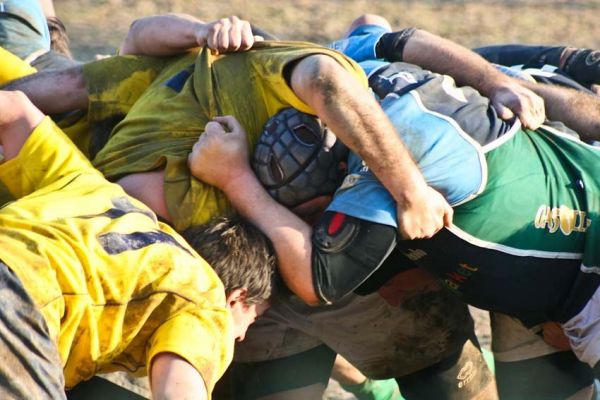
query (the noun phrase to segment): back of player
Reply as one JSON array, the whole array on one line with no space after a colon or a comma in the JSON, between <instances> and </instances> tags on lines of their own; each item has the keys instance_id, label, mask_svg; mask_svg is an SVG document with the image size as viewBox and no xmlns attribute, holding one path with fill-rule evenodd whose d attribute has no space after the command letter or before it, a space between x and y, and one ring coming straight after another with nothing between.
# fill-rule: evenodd
<instances>
[{"instance_id":1,"label":"back of player","mask_svg":"<svg viewBox=\"0 0 600 400\"><path fill-rule=\"evenodd\" d=\"M141 203L127 196L119 186L107 182L49 119L45 118L27 139L17 155L0 165L0 180L18 200L7 205L0 211L0 258L16 276L45 320L46 334L57 347L60 364L53 366L63 372L67 389L99 372L125 369L134 374L144 374L154 356L160 353L173 353L185 358L202 376L209 392L231 359L234 343L231 315L227 309L223 286L216 274L179 235L166 225L158 222L155 215ZM19 374L20 369L11 367L2 369L2 375ZM201 342L202 346L190 346L190 337ZM27 379L24 375L13 378L18 382Z\"/></svg>"}]
</instances>

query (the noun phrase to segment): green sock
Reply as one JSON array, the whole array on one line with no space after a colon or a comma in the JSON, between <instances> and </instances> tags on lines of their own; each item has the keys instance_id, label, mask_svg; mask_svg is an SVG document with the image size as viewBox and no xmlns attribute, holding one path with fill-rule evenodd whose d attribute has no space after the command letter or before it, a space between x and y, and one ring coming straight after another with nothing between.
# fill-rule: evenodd
<instances>
[{"instance_id":1,"label":"green sock","mask_svg":"<svg viewBox=\"0 0 600 400\"><path fill-rule=\"evenodd\" d=\"M354 394L359 400L399 400L403 399L400 393L397 383L395 379L377 380L367 379L366 381L360 384L352 385L341 385L342 388L347 391Z\"/></svg>"},{"instance_id":2,"label":"green sock","mask_svg":"<svg viewBox=\"0 0 600 400\"><path fill-rule=\"evenodd\" d=\"M492 372L493 373L495 373L495 367L493 353L490 351L486 349L482 349L483 356L488 366Z\"/></svg>"}]
</instances>

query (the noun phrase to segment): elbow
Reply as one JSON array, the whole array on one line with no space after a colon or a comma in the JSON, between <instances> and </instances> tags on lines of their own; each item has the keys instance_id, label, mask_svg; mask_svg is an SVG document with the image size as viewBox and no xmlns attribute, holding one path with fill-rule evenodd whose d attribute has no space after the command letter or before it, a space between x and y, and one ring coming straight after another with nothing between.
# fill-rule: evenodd
<instances>
[{"instance_id":1,"label":"elbow","mask_svg":"<svg viewBox=\"0 0 600 400\"><path fill-rule=\"evenodd\" d=\"M297 295L305 304L311 307L315 307L327 304L327 302L325 302L320 298L315 289L315 287L307 285L300 286L287 283L288 287Z\"/></svg>"},{"instance_id":2,"label":"elbow","mask_svg":"<svg viewBox=\"0 0 600 400\"><path fill-rule=\"evenodd\" d=\"M347 72L331 57L324 55L312 55L301 60L292 72L291 79L292 88L297 95L305 102L313 108L318 108L318 103L326 103L335 101L336 96L340 89L343 78Z\"/></svg>"},{"instance_id":3,"label":"elbow","mask_svg":"<svg viewBox=\"0 0 600 400\"><path fill-rule=\"evenodd\" d=\"M340 75L346 72L339 63L329 56L321 55L310 56L311 60L309 73L311 79L309 79L312 89L326 95L327 94L334 95L339 89L341 83Z\"/></svg>"},{"instance_id":4,"label":"elbow","mask_svg":"<svg viewBox=\"0 0 600 400\"><path fill-rule=\"evenodd\" d=\"M324 304L316 295L311 297L306 297L302 298L305 304L311 307L316 307L324 305Z\"/></svg>"},{"instance_id":5,"label":"elbow","mask_svg":"<svg viewBox=\"0 0 600 400\"><path fill-rule=\"evenodd\" d=\"M289 289L299 298L307 305L313 307L321 306L330 303L319 296L318 285L310 283L310 281L306 280L301 283L295 279L291 281L284 276L284 280Z\"/></svg>"}]
</instances>

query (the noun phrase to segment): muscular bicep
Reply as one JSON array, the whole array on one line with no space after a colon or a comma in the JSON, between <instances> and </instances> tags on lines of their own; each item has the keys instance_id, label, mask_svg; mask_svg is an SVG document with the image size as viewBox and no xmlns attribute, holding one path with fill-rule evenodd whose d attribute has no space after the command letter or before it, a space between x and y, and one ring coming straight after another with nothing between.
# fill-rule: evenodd
<instances>
[{"instance_id":1,"label":"muscular bicep","mask_svg":"<svg viewBox=\"0 0 600 400\"><path fill-rule=\"evenodd\" d=\"M158 170L147 172L137 173L128 175L116 181L129 195L134 197L141 201L160 217L167 221L173 221L167 207L164 191L164 170Z\"/></svg>"},{"instance_id":2,"label":"muscular bicep","mask_svg":"<svg viewBox=\"0 0 600 400\"><path fill-rule=\"evenodd\" d=\"M30 100L21 92L7 92L0 92L0 142L5 162L17 156L27 139L35 128L44 119L44 114L32 104Z\"/></svg>"},{"instance_id":3,"label":"muscular bicep","mask_svg":"<svg viewBox=\"0 0 600 400\"><path fill-rule=\"evenodd\" d=\"M158 353L153 359L151 363L150 374L152 398L158 400L177 399L204 400L208 398L206 386L199 372L189 363L184 359L172 353Z\"/></svg>"}]
</instances>

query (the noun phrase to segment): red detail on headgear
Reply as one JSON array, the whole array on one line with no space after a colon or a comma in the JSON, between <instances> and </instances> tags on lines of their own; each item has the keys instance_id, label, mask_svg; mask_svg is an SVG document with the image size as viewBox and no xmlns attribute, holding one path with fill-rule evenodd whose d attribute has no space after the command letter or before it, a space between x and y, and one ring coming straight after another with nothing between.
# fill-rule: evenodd
<instances>
[{"instance_id":1,"label":"red detail on headgear","mask_svg":"<svg viewBox=\"0 0 600 400\"><path fill-rule=\"evenodd\" d=\"M347 215L342 213L336 212L334 216L332 218L328 227L328 233L329 235L333 235L337 233L340 229L345 221L346 216Z\"/></svg>"}]
</instances>

